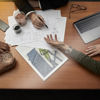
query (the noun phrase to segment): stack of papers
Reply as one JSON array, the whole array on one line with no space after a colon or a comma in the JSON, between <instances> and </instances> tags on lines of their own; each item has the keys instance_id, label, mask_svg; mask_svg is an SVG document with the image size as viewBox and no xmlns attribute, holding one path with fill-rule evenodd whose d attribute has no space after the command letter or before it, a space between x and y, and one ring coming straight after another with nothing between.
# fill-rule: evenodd
<instances>
[{"instance_id":1,"label":"stack of papers","mask_svg":"<svg viewBox=\"0 0 100 100\"><path fill-rule=\"evenodd\" d=\"M8 18L8 22L10 27L6 32L5 39L6 43L10 44L11 46L18 45L16 48L16 49L20 54L28 63L37 73L43 80L45 80L49 77L60 67L65 63L68 59L63 53L49 45L44 39L47 35L52 34L54 36L56 33L59 41L64 41L65 30L66 26L66 17L62 17L61 14L60 10L56 10L40 11L38 9L37 14L41 15L44 18L46 25L47 23L48 29L44 27L40 30L34 28L30 20L28 18L27 20L27 24L25 26L21 27L22 31L20 34L16 34L13 29L13 26L17 23L14 17L14 13L15 15L16 11L14 11L13 16L9 16ZM18 10L17 11L18 13Z\"/></svg>"},{"instance_id":2,"label":"stack of papers","mask_svg":"<svg viewBox=\"0 0 100 100\"><path fill-rule=\"evenodd\" d=\"M66 17L61 17L61 13L60 10L50 10L46 11L37 11L37 14L41 15L44 19L46 24L48 25L48 29L45 27L44 26L41 30L35 29L37 28L34 28L30 20L28 18L27 24L25 26L21 27L22 31L20 34L16 34L13 29L13 26L18 23L16 21L14 17L15 16L9 16L8 18L8 22L10 27L6 32L5 40L6 42L7 43L13 46L16 45L28 46L31 47L38 48L51 49L51 47L45 42L44 37L46 37L46 35L53 34L53 35L57 34L59 42L60 41L64 41L64 37L66 24ZM15 10L14 14L16 12Z\"/></svg>"}]
</instances>

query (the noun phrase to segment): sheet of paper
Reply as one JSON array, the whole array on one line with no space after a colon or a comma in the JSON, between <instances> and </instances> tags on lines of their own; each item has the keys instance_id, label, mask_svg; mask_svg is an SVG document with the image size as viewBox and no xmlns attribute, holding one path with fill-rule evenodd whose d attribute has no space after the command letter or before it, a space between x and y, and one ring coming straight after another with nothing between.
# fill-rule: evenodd
<instances>
[{"instance_id":1,"label":"sheet of paper","mask_svg":"<svg viewBox=\"0 0 100 100\"><path fill-rule=\"evenodd\" d=\"M42 16L46 17L50 16L48 17L61 17L61 11L59 10L45 10L47 11L36 10L36 13Z\"/></svg>"},{"instance_id":2,"label":"sheet of paper","mask_svg":"<svg viewBox=\"0 0 100 100\"><path fill-rule=\"evenodd\" d=\"M31 47L18 46L17 48L16 46L16 49L19 53L27 62L36 72L41 78L41 79L45 81L46 80L56 71L57 71L57 69L61 67L68 59L63 53L58 50L55 51L55 50L51 52L51 51L48 50L47 52L46 50L46 55L49 55L47 56L45 56L45 54L42 53L45 52L45 50L43 51L40 49L31 48Z\"/></svg>"},{"instance_id":3,"label":"sheet of paper","mask_svg":"<svg viewBox=\"0 0 100 100\"><path fill-rule=\"evenodd\" d=\"M60 18L56 21L59 21L55 24L54 24L50 27L51 29L50 30L52 31L49 32L45 30L42 30L45 32L41 33L40 32L36 34L39 34L35 36L37 41L33 40L32 42L20 44L22 46L27 46L31 47L40 48L49 49L50 51L51 47L51 46L48 45L44 39L45 36L46 38L46 35L51 34L53 35L53 38L56 33L58 37L59 42L60 41L64 41L64 34L65 36L64 32L65 34L66 19L67 18L61 18L63 19ZM59 29L59 23L61 25ZM49 24L48 23L48 25L49 25ZM53 27L53 25L54 25L54 26ZM38 37L38 38L37 39L37 37ZM40 42L40 43L39 44L39 42Z\"/></svg>"}]
</instances>

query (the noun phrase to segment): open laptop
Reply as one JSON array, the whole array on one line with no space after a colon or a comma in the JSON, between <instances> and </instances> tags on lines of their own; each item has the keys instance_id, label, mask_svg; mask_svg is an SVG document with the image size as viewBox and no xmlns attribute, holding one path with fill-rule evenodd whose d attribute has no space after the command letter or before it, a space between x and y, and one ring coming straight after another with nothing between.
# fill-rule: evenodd
<instances>
[{"instance_id":1,"label":"open laptop","mask_svg":"<svg viewBox=\"0 0 100 100\"><path fill-rule=\"evenodd\" d=\"M85 43L88 43L99 38L100 38L100 12L98 12L94 14L81 19L73 23L80 36Z\"/></svg>"}]
</instances>

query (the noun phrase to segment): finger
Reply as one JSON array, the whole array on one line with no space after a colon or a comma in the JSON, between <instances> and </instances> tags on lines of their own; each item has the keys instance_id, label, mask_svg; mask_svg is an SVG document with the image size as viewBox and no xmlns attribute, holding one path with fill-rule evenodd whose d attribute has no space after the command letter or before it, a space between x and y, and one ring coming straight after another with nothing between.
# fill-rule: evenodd
<instances>
[{"instance_id":1,"label":"finger","mask_svg":"<svg viewBox=\"0 0 100 100\"><path fill-rule=\"evenodd\" d=\"M50 38L53 42L53 38L51 34L50 33Z\"/></svg>"},{"instance_id":2,"label":"finger","mask_svg":"<svg viewBox=\"0 0 100 100\"><path fill-rule=\"evenodd\" d=\"M47 43L51 43L50 42L45 36L44 38Z\"/></svg>"},{"instance_id":3,"label":"finger","mask_svg":"<svg viewBox=\"0 0 100 100\"><path fill-rule=\"evenodd\" d=\"M0 50L0 53L4 52L1 48Z\"/></svg>"},{"instance_id":4,"label":"finger","mask_svg":"<svg viewBox=\"0 0 100 100\"><path fill-rule=\"evenodd\" d=\"M44 18L40 15L38 15L42 20L44 22L45 24L45 22Z\"/></svg>"},{"instance_id":5,"label":"finger","mask_svg":"<svg viewBox=\"0 0 100 100\"><path fill-rule=\"evenodd\" d=\"M24 23L20 23L21 26L24 26Z\"/></svg>"},{"instance_id":6,"label":"finger","mask_svg":"<svg viewBox=\"0 0 100 100\"><path fill-rule=\"evenodd\" d=\"M94 50L94 48L90 48L84 51L88 52L92 50Z\"/></svg>"},{"instance_id":7,"label":"finger","mask_svg":"<svg viewBox=\"0 0 100 100\"><path fill-rule=\"evenodd\" d=\"M40 29L42 28L36 25L33 26L36 27L34 28Z\"/></svg>"},{"instance_id":8,"label":"finger","mask_svg":"<svg viewBox=\"0 0 100 100\"><path fill-rule=\"evenodd\" d=\"M17 22L21 25L23 24L21 22Z\"/></svg>"},{"instance_id":9,"label":"finger","mask_svg":"<svg viewBox=\"0 0 100 100\"><path fill-rule=\"evenodd\" d=\"M48 40L45 36L44 38L47 43L48 41Z\"/></svg>"},{"instance_id":10,"label":"finger","mask_svg":"<svg viewBox=\"0 0 100 100\"><path fill-rule=\"evenodd\" d=\"M45 25L39 20L40 19L36 17L35 20L32 21L32 24L38 26L39 27L43 27Z\"/></svg>"},{"instance_id":11,"label":"finger","mask_svg":"<svg viewBox=\"0 0 100 100\"><path fill-rule=\"evenodd\" d=\"M33 23L33 25L35 25L39 27L43 27L43 23L42 25L38 20L35 20Z\"/></svg>"},{"instance_id":12,"label":"finger","mask_svg":"<svg viewBox=\"0 0 100 100\"><path fill-rule=\"evenodd\" d=\"M57 39L57 35L55 33L55 40L58 41Z\"/></svg>"},{"instance_id":13,"label":"finger","mask_svg":"<svg viewBox=\"0 0 100 100\"><path fill-rule=\"evenodd\" d=\"M1 48L3 50L8 51L9 50L9 46L8 45L4 43Z\"/></svg>"},{"instance_id":14,"label":"finger","mask_svg":"<svg viewBox=\"0 0 100 100\"><path fill-rule=\"evenodd\" d=\"M25 22L23 22L19 21L18 23L19 25L24 26L25 24Z\"/></svg>"},{"instance_id":15,"label":"finger","mask_svg":"<svg viewBox=\"0 0 100 100\"><path fill-rule=\"evenodd\" d=\"M39 17L38 16L36 20L37 22L37 23L43 26L44 26L44 21Z\"/></svg>"},{"instance_id":16,"label":"finger","mask_svg":"<svg viewBox=\"0 0 100 100\"><path fill-rule=\"evenodd\" d=\"M86 53L88 55L92 53L96 52L96 50L92 50Z\"/></svg>"},{"instance_id":17,"label":"finger","mask_svg":"<svg viewBox=\"0 0 100 100\"><path fill-rule=\"evenodd\" d=\"M8 44L6 43L5 42L5 47L8 48L10 48Z\"/></svg>"},{"instance_id":18,"label":"finger","mask_svg":"<svg viewBox=\"0 0 100 100\"><path fill-rule=\"evenodd\" d=\"M90 49L91 47L91 49L96 47L94 46L89 46L88 49Z\"/></svg>"},{"instance_id":19,"label":"finger","mask_svg":"<svg viewBox=\"0 0 100 100\"><path fill-rule=\"evenodd\" d=\"M6 45L7 46L2 47L1 49L4 51L9 51L10 49L10 47Z\"/></svg>"},{"instance_id":20,"label":"finger","mask_svg":"<svg viewBox=\"0 0 100 100\"><path fill-rule=\"evenodd\" d=\"M50 41L49 35L47 35L47 39Z\"/></svg>"},{"instance_id":21,"label":"finger","mask_svg":"<svg viewBox=\"0 0 100 100\"><path fill-rule=\"evenodd\" d=\"M90 57L95 56L99 53L97 52L95 52L89 55Z\"/></svg>"},{"instance_id":22,"label":"finger","mask_svg":"<svg viewBox=\"0 0 100 100\"><path fill-rule=\"evenodd\" d=\"M34 25L41 28L44 26L38 23L35 23Z\"/></svg>"},{"instance_id":23,"label":"finger","mask_svg":"<svg viewBox=\"0 0 100 100\"><path fill-rule=\"evenodd\" d=\"M35 20L36 23L42 25L44 25L44 23L38 16Z\"/></svg>"}]
</instances>

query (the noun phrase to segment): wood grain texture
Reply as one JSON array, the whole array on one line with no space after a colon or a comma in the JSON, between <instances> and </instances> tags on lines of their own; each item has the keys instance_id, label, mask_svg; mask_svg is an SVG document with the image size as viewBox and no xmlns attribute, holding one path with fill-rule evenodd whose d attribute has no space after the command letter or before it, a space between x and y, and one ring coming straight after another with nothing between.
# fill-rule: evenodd
<instances>
[{"instance_id":1,"label":"wood grain texture","mask_svg":"<svg viewBox=\"0 0 100 100\"><path fill-rule=\"evenodd\" d=\"M0 77L0 88L22 89L100 89L100 76L97 76L85 69L80 65L75 62L71 59L67 62L59 69L49 78L45 81L42 81L41 79L36 73L26 62L15 49L14 47L11 47L11 51L17 61L17 65L16 65L15 69L12 70L8 72L1 76ZM62 12L62 16L68 17L69 9L69 8L72 3L76 4L80 4L84 5L88 7L88 10L84 12L76 13L71 15L71 19L67 19L66 29L65 38L65 43L66 43L75 48L83 52L89 46L95 44L100 43L100 39L99 39L88 44L84 44L77 32L73 26L72 22L79 20L79 19L94 13L98 11L100 11L100 2L69 2L68 5L65 6L60 8ZM11 16L14 10L15 9L16 9L15 5L11 2L0 2L0 19L4 20L6 23L7 21L8 16ZM4 39L5 33L4 33L0 31L0 40L3 41L4 41ZM95 59L100 60L100 57L98 56L93 59Z\"/></svg>"}]
</instances>

